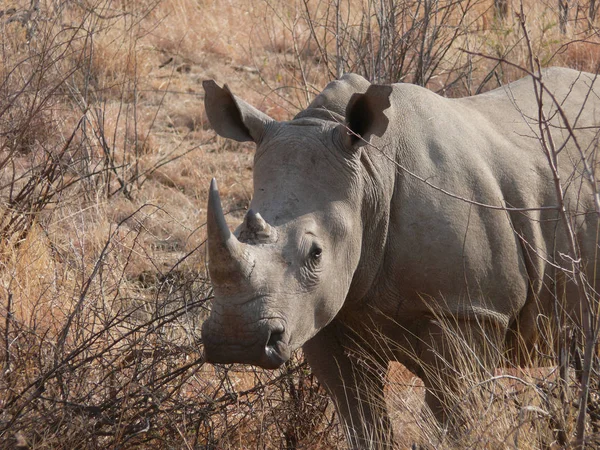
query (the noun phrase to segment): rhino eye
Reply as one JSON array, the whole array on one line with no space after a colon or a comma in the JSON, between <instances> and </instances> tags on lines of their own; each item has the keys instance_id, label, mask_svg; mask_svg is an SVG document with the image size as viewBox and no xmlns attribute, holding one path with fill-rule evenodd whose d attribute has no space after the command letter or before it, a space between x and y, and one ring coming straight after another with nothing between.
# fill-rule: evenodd
<instances>
[{"instance_id":1,"label":"rhino eye","mask_svg":"<svg viewBox=\"0 0 600 450\"><path fill-rule=\"evenodd\" d=\"M316 260L315 261L320 259L322 255L322 250L320 247L316 246L311 251L310 256L312 260Z\"/></svg>"}]
</instances>

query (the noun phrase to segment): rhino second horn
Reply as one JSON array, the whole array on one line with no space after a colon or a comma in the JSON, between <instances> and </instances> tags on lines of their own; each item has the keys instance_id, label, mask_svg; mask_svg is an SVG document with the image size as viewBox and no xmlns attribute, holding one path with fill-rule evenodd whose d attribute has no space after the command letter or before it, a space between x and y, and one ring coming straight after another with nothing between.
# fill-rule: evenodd
<instances>
[{"instance_id":1,"label":"rhino second horn","mask_svg":"<svg viewBox=\"0 0 600 450\"><path fill-rule=\"evenodd\" d=\"M266 238L270 236L272 231L271 226L264 220L260 214L250 209L246 215L246 226L249 231L254 234L258 237L262 238Z\"/></svg>"},{"instance_id":2,"label":"rhino second horn","mask_svg":"<svg viewBox=\"0 0 600 450\"><path fill-rule=\"evenodd\" d=\"M210 187L207 214L208 251L209 261L209 272L214 285L236 285L250 274L252 270L251 256L247 245L240 242L230 230L224 216L216 181L213 177Z\"/></svg>"}]
</instances>

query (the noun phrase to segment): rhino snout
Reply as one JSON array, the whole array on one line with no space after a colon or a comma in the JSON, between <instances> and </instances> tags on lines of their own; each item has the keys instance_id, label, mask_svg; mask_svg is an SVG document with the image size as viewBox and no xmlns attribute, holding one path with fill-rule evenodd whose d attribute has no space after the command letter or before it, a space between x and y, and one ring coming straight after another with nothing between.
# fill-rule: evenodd
<instances>
[{"instance_id":1,"label":"rhino snout","mask_svg":"<svg viewBox=\"0 0 600 450\"><path fill-rule=\"evenodd\" d=\"M248 338L230 339L232 325L225 323L216 323L209 318L202 326L202 339L204 344L205 358L206 362L226 364L230 363L251 364L267 369L277 369L290 358L290 351L284 326L281 322L274 320L263 321L255 330L244 331L244 336L252 336ZM241 336L240 330L235 330L237 336Z\"/></svg>"}]
</instances>

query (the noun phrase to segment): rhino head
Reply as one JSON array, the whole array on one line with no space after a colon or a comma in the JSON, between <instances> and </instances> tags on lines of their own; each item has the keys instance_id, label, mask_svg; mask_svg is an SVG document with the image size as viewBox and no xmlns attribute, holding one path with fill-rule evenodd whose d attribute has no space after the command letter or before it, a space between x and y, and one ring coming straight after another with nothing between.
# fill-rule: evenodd
<instances>
[{"instance_id":1,"label":"rhino head","mask_svg":"<svg viewBox=\"0 0 600 450\"><path fill-rule=\"evenodd\" d=\"M390 106L390 88L372 85L362 77L350 75L332 83L302 112L289 122L277 122L233 95L226 85L222 89L213 81L204 81L205 105L209 121L219 135L239 141L254 141L257 146L254 162L254 194L243 223L232 233L226 224L216 183L213 178L209 195L207 220L209 270L215 293L211 314L203 325L202 334L207 362L217 363L246 363L273 369L287 361L292 351L300 347L335 318L355 286L364 285L365 276L357 276L359 265L364 264L364 231L367 219L363 205L368 187L361 158L362 146L371 135L382 136L389 122L383 111Z\"/></svg>"}]
</instances>

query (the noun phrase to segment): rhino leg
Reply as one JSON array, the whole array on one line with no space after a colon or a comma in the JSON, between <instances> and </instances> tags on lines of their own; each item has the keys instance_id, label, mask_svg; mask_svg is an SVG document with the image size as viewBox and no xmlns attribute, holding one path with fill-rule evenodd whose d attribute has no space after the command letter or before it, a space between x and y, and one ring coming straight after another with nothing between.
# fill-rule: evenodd
<instances>
[{"instance_id":1,"label":"rhino leg","mask_svg":"<svg viewBox=\"0 0 600 450\"><path fill-rule=\"evenodd\" d=\"M462 402L474 383L493 375L503 349L503 345L506 327L493 323L474 320L449 319L442 324L437 320L431 320L420 334L420 345L421 351L419 357L421 368L419 376L423 379L426 389L425 401L437 421L453 435L459 435L466 418L462 412L468 410Z\"/></svg>"},{"instance_id":2,"label":"rhino leg","mask_svg":"<svg viewBox=\"0 0 600 450\"><path fill-rule=\"evenodd\" d=\"M364 357L359 359L352 355L360 354L360 350L351 348L354 339L343 326L334 322L322 330L303 346L304 353L314 373L333 399L335 406L345 428L350 447L355 449L392 448L393 439L391 424L386 410L383 387L388 361L366 362Z\"/></svg>"}]
</instances>

